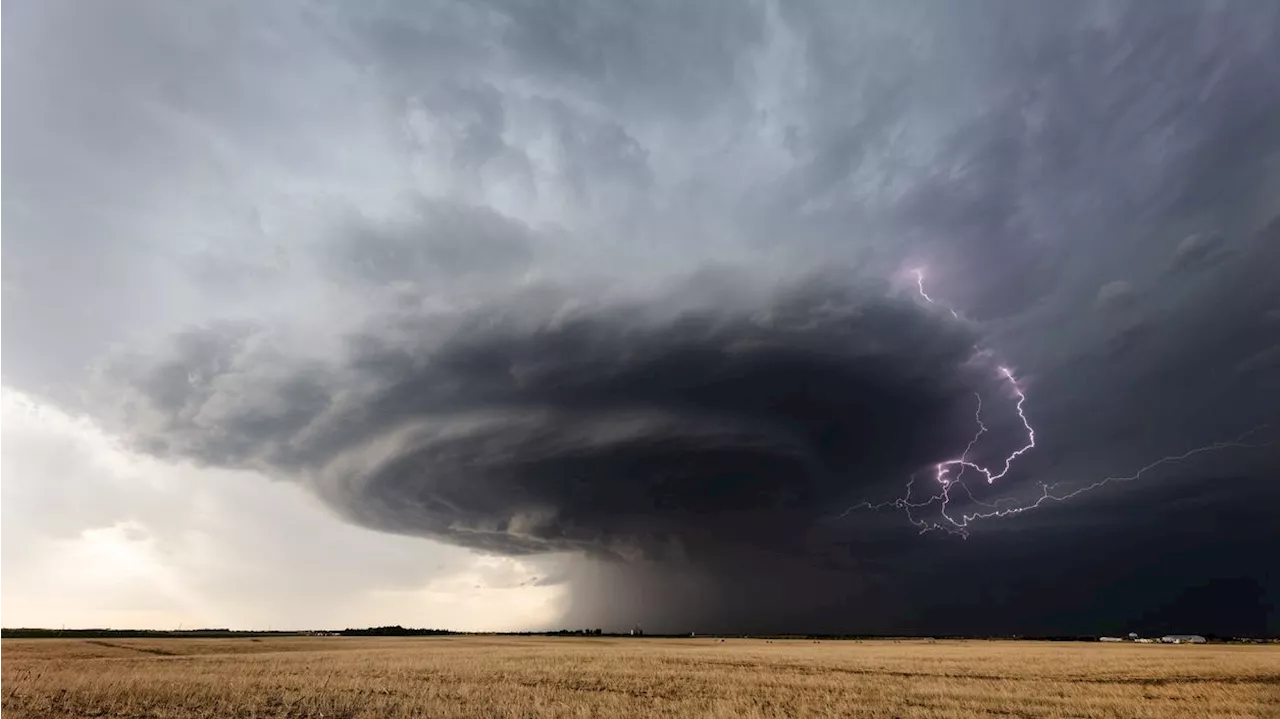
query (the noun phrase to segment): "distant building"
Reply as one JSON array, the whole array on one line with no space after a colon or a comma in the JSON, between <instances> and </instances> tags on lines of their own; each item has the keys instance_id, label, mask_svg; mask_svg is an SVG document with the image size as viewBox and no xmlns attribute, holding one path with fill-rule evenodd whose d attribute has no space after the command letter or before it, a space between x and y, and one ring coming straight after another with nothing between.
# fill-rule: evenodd
<instances>
[{"instance_id":1,"label":"distant building","mask_svg":"<svg viewBox=\"0 0 1280 719\"><path fill-rule=\"evenodd\" d=\"M1122 642L1125 640L1119 637L1113 637L1106 636L1098 638L1100 642Z\"/></svg>"},{"instance_id":2,"label":"distant building","mask_svg":"<svg viewBox=\"0 0 1280 719\"><path fill-rule=\"evenodd\" d=\"M1144 643L1148 644L1155 643L1156 640L1149 638L1138 638L1133 640L1137 643Z\"/></svg>"},{"instance_id":3,"label":"distant building","mask_svg":"<svg viewBox=\"0 0 1280 719\"><path fill-rule=\"evenodd\" d=\"M1160 643L1179 644L1202 644L1207 642L1205 637L1198 635L1167 635L1160 638Z\"/></svg>"}]
</instances>

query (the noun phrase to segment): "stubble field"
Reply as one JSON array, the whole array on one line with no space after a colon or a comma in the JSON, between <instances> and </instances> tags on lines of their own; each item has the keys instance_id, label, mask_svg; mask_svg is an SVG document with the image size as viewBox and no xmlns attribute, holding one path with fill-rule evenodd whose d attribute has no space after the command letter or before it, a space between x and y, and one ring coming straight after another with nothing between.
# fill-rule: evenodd
<instances>
[{"instance_id":1,"label":"stubble field","mask_svg":"<svg viewBox=\"0 0 1280 719\"><path fill-rule=\"evenodd\" d=\"M1280 646L1164 646L1113 644L962 641L767 641L762 640L466 637L362 639L301 637L262 639L58 640L3 640L3 715L8 719L60 717L596 717L887 717L944 719L968 717L1280 717Z\"/></svg>"}]
</instances>

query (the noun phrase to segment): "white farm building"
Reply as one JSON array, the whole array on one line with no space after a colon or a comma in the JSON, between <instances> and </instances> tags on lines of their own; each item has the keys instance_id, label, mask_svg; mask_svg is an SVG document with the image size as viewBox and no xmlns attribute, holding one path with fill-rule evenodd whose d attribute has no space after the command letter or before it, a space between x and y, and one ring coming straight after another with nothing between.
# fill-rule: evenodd
<instances>
[{"instance_id":1,"label":"white farm building","mask_svg":"<svg viewBox=\"0 0 1280 719\"><path fill-rule=\"evenodd\" d=\"M1160 643L1179 644L1202 644L1207 642L1205 637L1198 635L1167 635L1160 638Z\"/></svg>"}]
</instances>

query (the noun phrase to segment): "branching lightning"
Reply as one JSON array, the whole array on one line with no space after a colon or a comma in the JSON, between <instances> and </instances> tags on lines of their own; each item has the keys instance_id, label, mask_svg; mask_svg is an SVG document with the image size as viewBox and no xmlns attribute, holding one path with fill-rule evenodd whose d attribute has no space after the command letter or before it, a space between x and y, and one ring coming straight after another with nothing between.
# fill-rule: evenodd
<instances>
[{"instance_id":1,"label":"branching lightning","mask_svg":"<svg viewBox=\"0 0 1280 719\"><path fill-rule=\"evenodd\" d=\"M902 511L909 522L923 533L939 530L963 537L968 537L971 526L979 521L1009 517L1036 509L1048 503L1063 502L1110 484L1135 481L1157 468L1189 459L1196 456L1225 450L1271 446L1275 442L1250 442L1246 440L1263 428L1258 426L1231 440L1217 442L1159 458L1126 475L1110 476L1067 491L1057 491L1064 483L1040 484L1041 494L1029 502L1008 496L988 502L978 499L964 480L967 470L981 476L989 486L1008 475L1017 459L1036 448L1036 433L1026 413L1027 396L1011 368L1002 364L995 367L996 373L1010 388L1015 410L1025 432L1025 440L1021 446L1007 454L995 468L982 466L969 458L975 447L989 430L982 418L983 408L982 395L975 393L976 403L974 418L977 430L959 456L936 463L932 472L936 488L926 499L915 497L916 474L911 475L901 497L879 503L863 502L850 507L840 516L844 517L855 511L892 509ZM954 318L961 318L957 311L934 300L926 291L924 270L912 269L918 294L924 301L947 309ZM952 490L961 491L973 506L981 508L970 512L951 513ZM936 519L927 519L918 515L937 505ZM975 354L990 354L975 345Z\"/></svg>"}]
</instances>

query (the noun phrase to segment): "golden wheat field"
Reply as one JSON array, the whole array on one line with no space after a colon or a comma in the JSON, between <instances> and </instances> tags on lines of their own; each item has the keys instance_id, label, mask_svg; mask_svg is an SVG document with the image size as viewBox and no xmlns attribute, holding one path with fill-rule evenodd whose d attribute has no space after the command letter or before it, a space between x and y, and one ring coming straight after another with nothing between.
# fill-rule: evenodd
<instances>
[{"instance_id":1,"label":"golden wheat field","mask_svg":"<svg viewBox=\"0 0 1280 719\"><path fill-rule=\"evenodd\" d=\"M60 717L656 717L893 717L942 719L968 717L1280 717L1280 646L1191 646L973 641L790 641L687 639L448 637L418 638L302 638L111 640L9 639L3 641L3 716L9 719Z\"/></svg>"}]
</instances>

